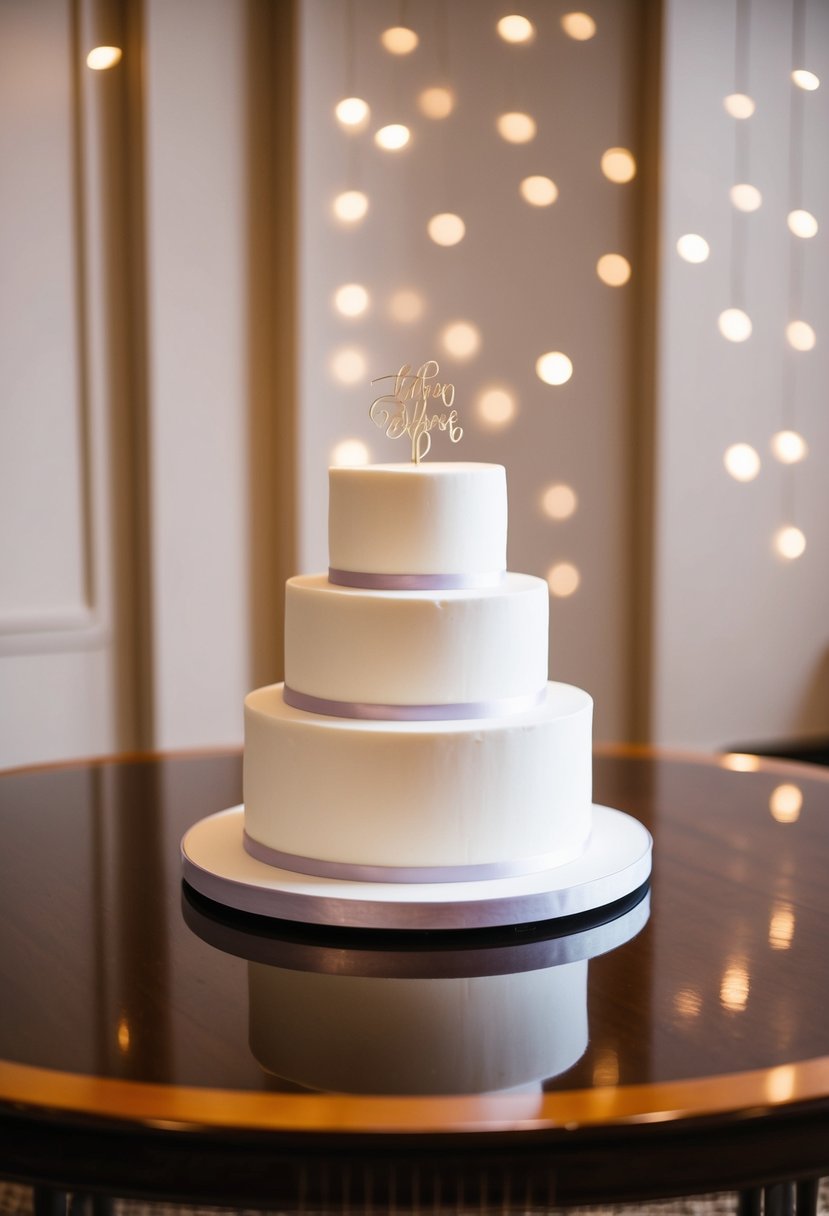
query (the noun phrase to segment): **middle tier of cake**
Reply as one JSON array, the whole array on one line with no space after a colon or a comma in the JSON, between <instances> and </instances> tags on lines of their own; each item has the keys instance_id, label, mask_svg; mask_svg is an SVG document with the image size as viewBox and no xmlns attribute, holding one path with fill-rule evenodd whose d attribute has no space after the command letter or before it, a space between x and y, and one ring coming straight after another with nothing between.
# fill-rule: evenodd
<instances>
[{"instance_id":1,"label":"middle tier of cake","mask_svg":"<svg viewBox=\"0 0 829 1216\"><path fill-rule=\"evenodd\" d=\"M300 694L292 703L323 712L338 712L337 704L358 703L379 706L415 706L480 705L477 713L461 711L458 716L494 716L527 708L542 699L548 673L548 589L543 580L529 575L509 573L498 587L478 590L382 591L335 586L323 575L291 578L286 587L285 681L289 694Z\"/></svg>"}]
</instances>

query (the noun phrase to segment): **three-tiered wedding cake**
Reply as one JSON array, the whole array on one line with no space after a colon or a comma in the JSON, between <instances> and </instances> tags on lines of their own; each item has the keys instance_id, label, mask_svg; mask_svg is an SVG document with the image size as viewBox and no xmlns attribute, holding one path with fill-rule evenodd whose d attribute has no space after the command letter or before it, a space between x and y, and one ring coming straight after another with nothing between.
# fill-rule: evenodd
<instances>
[{"instance_id":1,"label":"three-tiered wedding cake","mask_svg":"<svg viewBox=\"0 0 829 1216\"><path fill-rule=\"evenodd\" d=\"M245 702L244 848L256 860L295 873L362 882L453 883L528 875L570 863L585 851L591 831L591 699L585 691L548 680L548 589L543 579L506 572L507 500L505 470L500 466L469 463L412 463L330 469L329 574L291 578L286 586L285 683L258 689Z\"/></svg>"},{"instance_id":2,"label":"three-tiered wedding cake","mask_svg":"<svg viewBox=\"0 0 829 1216\"><path fill-rule=\"evenodd\" d=\"M414 463L330 469L329 573L289 579L286 592L285 683L257 689L245 701L244 804L209 816L193 826L181 841L184 878L193 889L225 906L287 920L371 929L448 930L523 924L595 911L644 893L651 865L651 837L640 823L618 810L591 804L591 697L579 688L547 681L548 591L543 579L506 572L507 485L503 467L470 463L422 463L431 424L454 426L455 413L408 416L404 403L397 414L380 410L375 419L392 435L411 434ZM449 406L451 385L441 391Z\"/></svg>"}]
</instances>

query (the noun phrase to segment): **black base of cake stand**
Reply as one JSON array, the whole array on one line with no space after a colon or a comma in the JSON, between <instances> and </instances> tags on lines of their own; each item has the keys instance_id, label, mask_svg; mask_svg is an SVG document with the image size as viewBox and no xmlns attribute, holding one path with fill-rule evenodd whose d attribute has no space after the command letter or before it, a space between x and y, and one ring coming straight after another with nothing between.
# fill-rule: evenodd
<instances>
[{"instance_id":1,"label":"black base of cake stand","mask_svg":"<svg viewBox=\"0 0 829 1216\"><path fill-rule=\"evenodd\" d=\"M469 931L412 933L352 930L262 918L231 910L199 895L185 884L182 893L182 914L189 929L203 941L226 954L264 965L329 974L386 978L438 978L512 974L593 959L610 952L636 937L650 918L650 892L647 885L604 909L528 926L498 927L475 933Z\"/></svg>"},{"instance_id":2,"label":"black base of cake stand","mask_svg":"<svg viewBox=\"0 0 829 1216\"><path fill-rule=\"evenodd\" d=\"M447 883L399 883L363 882L314 877L275 868L248 855L243 846L244 807L235 807L201 820L186 833L181 844L183 876L187 884L206 898L234 910L275 919L357 929L427 931L481 929L547 921L599 910L633 894L647 882L651 871L652 840L648 832L637 820L618 810L594 804L592 830L587 848L577 859L549 870L518 877Z\"/></svg>"}]
</instances>

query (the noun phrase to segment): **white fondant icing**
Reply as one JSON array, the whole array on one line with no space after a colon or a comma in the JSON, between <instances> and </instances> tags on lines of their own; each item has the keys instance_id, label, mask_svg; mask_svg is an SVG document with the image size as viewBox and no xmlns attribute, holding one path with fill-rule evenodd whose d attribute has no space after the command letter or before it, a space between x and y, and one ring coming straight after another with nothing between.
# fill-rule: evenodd
<instances>
[{"instance_id":1,"label":"white fondant icing","mask_svg":"<svg viewBox=\"0 0 829 1216\"><path fill-rule=\"evenodd\" d=\"M371 591L334 586L322 575L288 579L286 593L285 682L292 690L329 700L409 705L488 701L536 694L547 682L548 590L543 580L527 575L509 573L500 589L469 591Z\"/></svg>"},{"instance_id":2,"label":"white fondant icing","mask_svg":"<svg viewBox=\"0 0 829 1216\"><path fill-rule=\"evenodd\" d=\"M523 1086L565 1072L583 1055L588 1043L587 998L587 959L533 971L491 976L432 978L387 978L311 973L249 962L249 1036L252 1053L266 1071L313 1089L349 1093L408 1094L484 1093Z\"/></svg>"},{"instance_id":3,"label":"white fondant icing","mask_svg":"<svg viewBox=\"0 0 829 1216\"><path fill-rule=\"evenodd\" d=\"M382 722L325 717L286 706L280 684L252 692L245 700L245 827L251 838L285 853L359 865L444 866L506 862L559 851L576 858L587 843L591 817L591 697L582 690L564 684L549 684L544 705L511 718L442 722Z\"/></svg>"},{"instance_id":4,"label":"white fondant icing","mask_svg":"<svg viewBox=\"0 0 829 1216\"><path fill-rule=\"evenodd\" d=\"M336 569L371 573L428 574L496 573L506 569L507 507L505 468L491 464L426 462L334 468L329 470L329 565Z\"/></svg>"}]
</instances>

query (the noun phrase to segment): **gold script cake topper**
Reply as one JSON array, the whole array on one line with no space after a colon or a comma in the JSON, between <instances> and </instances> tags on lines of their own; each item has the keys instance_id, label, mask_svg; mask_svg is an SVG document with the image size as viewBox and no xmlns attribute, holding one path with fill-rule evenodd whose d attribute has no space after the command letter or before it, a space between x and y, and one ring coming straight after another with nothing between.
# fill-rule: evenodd
<instances>
[{"instance_id":1,"label":"gold script cake topper","mask_svg":"<svg viewBox=\"0 0 829 1216\"><path fill-rule=\"evenodd\" d=\"M372 379L372 385L385 381L393 381L393 391L378 397L372 402L369 413L372 420L390 439L408 435L411 441L411 455L413 462L418 463L427 455L431 446L431 431L436 428L448 432L451 442L458 442L464 433L459 423L457 411L453 408L455 389L453 384L438 382L439 366L437 360L427 360L414 373L410 364L404 364L399 371ZM441 402L447 411L428 412L429 400Z\"/></svg>"}]
</instances>

